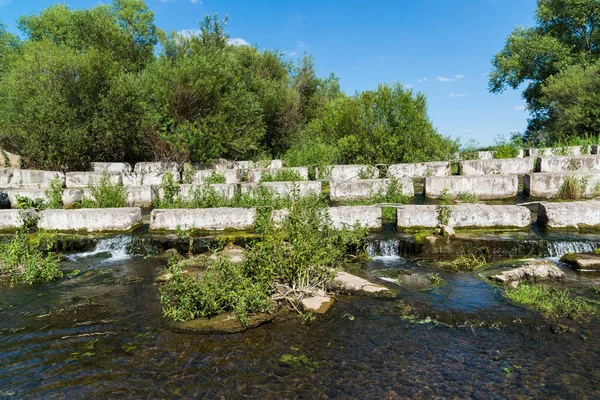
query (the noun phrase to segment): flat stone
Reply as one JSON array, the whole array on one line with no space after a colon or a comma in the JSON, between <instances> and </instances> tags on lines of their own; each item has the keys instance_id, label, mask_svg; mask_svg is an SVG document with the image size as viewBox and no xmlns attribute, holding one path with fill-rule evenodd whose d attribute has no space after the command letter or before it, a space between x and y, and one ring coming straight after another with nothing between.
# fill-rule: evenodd
<instances>
[{"instance_id":1,"label":"flat stone","mask_svg":"<svg viewBox=\"0 0 600 400\"><path fill-rule=\"evenodd\" d=\"M224 256L229 258L232 263L238 263L244 261L245 257L245 249L239 246L229 243L223 250L217 253L211 255L209 258L215 260L220 256Z\"/></svg>"},{"instance_id":2,"label":"flat stone","mask_svg":"<svg viewBox=\"0 0 600 400\"><path fill-rule=\"evenodd\" d=\"M314 296L310 297L307 297L302 300L301 303L305 311L310 311L316 314L325 314L330 308L334 304L334 299L328 296Z\"/></svg>"},{"instance_id":3,"label":"flat stone","mask_svg":"<svg viewBox=\"0 0 600 400\"><path fill-rule=\"evenodd\" d=\"M277 310L269 313L258 313L249 315L247 319L247 326L242 325L237 317L231 312L224 313L211 318L201 318L179 323L176 324L176 327L182 330L208 334L213 333L234 333L243 331L250 328L256 327L272 320L277 316Z\"/></svg>"},{"instance_id":4,"label":"flat stone","mask_svg":"<svg viewBox=\"0 0 600 400\"><path fill-rule=\"evenodd\" d=\"M552 280L564 280L565 275L553 262L546 260L528 260L520 267L511 269L495 275L490 276L489 279L499 282L500 284L507 285L512 282L525 280L529 281Z\"/></svg>"},{"instance_id":5,"label":"flat stone","mask_svg":"<svg viewBox=\"0 0 600 400\"><path fill-rule=\"evenodd\" d=\"M561 257L560 261L563 262L571 267L576 270L583 271L600 271L600 254L592 253L575 253L573 254L567 254Z\"/></svg>"},{"instance_id":6,"label":"flat stone","mask_svg":"<svg viewBox=\"0 0 600 400\"><path fill-rule=\"evenodd\" d=\"M334 279L330 285L330 289L334 290L350 292L354 292L377 293L389 291L389 289L383 286L376 284L364 279L346 272L341 271L336 274Z\"/></svg>"}]
</instances>

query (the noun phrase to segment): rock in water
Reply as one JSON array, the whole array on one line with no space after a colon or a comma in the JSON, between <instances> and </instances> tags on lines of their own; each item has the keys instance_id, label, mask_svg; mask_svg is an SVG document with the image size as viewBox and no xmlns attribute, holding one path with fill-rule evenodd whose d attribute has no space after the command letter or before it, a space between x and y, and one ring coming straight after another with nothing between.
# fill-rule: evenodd
<instances>
[{"instance_id":1,"label":"rock in water","mask_svg":"<svg viewBox=\"0 0 600 400\"><path fill-rule=\"evenodd\" d=\"M520 267L505 271L499 274L490 276L489 279L494 280L504 285L508 285L512 282L526 280L532 281L547 280L564 280L565 275L553 262L546 260L528 260Z\"/></svg>"},{"instance_id":2,"label":"rock in water","mask_svg":"<svg viewBox=\"0 0 600 400\"><path fill-rule=\"evenodd\" d=\"M325 295L326 296L313 296L304 298L301 303L305 311L310 311L316 314L325 314L334 303L334 299L330 297Z\"/></svg>"},{"instance_id":3,"label":"rock in water","mask_svg":"<svg viewBox=\"0 0 600 400\"><path fill-rule=\"evenodd\" d=\"M573 269L581 271L600 271L600 254L592 253L573 253L571 254L567 254L561 257L560 261L565 263L572 267Z\"/></svg>"},{"instance_id":4,"label":"rock in water","mask_svg":"<svg viewBox=\"0 0 600 400\"><path fill-rule=\"evenodd\" d=\"M376 293L389 291L389 289L383 286L375 284L357 276L342 271L337 273L333 281L330 285L330 289L346 292L357 292Z\"/></svg>"}]
</instances>

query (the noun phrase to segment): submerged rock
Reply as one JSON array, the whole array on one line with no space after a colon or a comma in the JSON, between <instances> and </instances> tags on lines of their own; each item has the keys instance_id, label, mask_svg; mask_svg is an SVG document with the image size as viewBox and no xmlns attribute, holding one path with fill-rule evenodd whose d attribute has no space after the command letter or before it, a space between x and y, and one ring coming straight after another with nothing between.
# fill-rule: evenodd
<instances>
[{"instance_id":1,"label":"submerged rock","mask_svg":"<svg viewBox=\"0 0 600 400\"><path fill-rule=\"evenodd\" d=\"M560 261L568 265L576 270L583 271L600 271L600 254L592 253L570 253L572 254L567 254L560 258Z\"/></svg>"},{"instance_id":2,"label":"submerged rock","mask_svg":"<svg viewBox=\"0 0 600 400\"><path fill-rule=\"evenodd\" d=\"M333 304L334 300L332 297L324 295L325 296L316 295L318 296L313 296L304 298L301 302L302 306L305 311L310 311L316 314L325 314L330 308Z\"/></svg>"},{"instance_id":3,"label":"submerged rock","mask_svg":"<svg viewBox=\"0 0 600 400\"><path fill-rule=\"evenodd\" d=\"M184 322L177 323L176 327L181 330L207 334L216 333L234 333L241 332L247 329L256 327L273 320L278 315L278 309L274 308L271 312L250 314L247 318L246 325L242 324L237 316L232 312L224 313L211 318L200 318Z\"/></svg>"},{"instance_id":4,"label":"submerged rock","mask_svg":"<svg viewBox=\"0 0 600 400\"><path fill-rule=\"evenodd\" d=\"M545 280L564 280L565 275L553 262L546 260L527 260L522 266L508 270L498 274L489 276L489 279L499 282L501 284L515 286L514 282L518 282L524 280L534 281Z\"/></svg>"},{"instance_id":5,"label":"submerged rock","mask_svg":"<svg viewBox=\"0 0 600 400\"><path fill-rule=\"evenodd\" d=\"M354 275L342 271L337 273L334 279L330 285L330 289L345 292L360 292L374 294L389 292L389 289L381 285L376 284Z\"/></svg>"}]
</instances>

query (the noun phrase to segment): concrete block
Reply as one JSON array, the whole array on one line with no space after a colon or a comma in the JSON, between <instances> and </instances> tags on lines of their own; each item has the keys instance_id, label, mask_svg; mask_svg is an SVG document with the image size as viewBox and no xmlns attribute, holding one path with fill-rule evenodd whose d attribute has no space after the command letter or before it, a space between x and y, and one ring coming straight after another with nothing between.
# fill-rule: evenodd
<instances>
[{"instance_id":1,"label":"concrete block","mask_svg":"<svg viewBox=\"0 0 600 400\"><path fill-rule=\"evenodd\" d=\"M478 195L481 200L488 200L501 199L515 197L518 192L518 175L480 175L476 176L459 176L437 177L429 177L425 178L425 197L437 200L446 188L448 195L454 199L462 192Z\"/></svg>"},{"instance_id":2,"label":"concrete block","mask_svg":"<svg viewBox=\"0 0 600 400\"><path fill-rule=\"evenodd\" d=\"M48 188L50 185L50 181L56 178L59 178L61 182L61 186L64 186L65 182L65 174L61 172L53 171L30 170L16 169L3 169L0 173L0 186L12 188ZM7 178L9 178L9 183L5 182Z\"/></svg>"},{"instance_id":3,"label":"concrete block","mask_svg":"<svg viewBox=\"0 0 600 400\"><path fill-rule=\"evenodd\" d=\"M438 176L447 176L451 175L451 169L450 162L445 161L443 162L433 162L417 163L399 164L389 165L387 173L388 177L393 178L415 177Z\"/></svg>"},{"instance_id":4,"label":"concrete block","mask_svg":"<svg viewBox=\"0 0 600 400\"><path fill-rule=\"evenodd\" d=\"M4 150L0 149L0 167L14 168L19 169L21 168L21 156Z\"/></svg>"},{"instance_id":5,"label":"concrete block","mask_svg":"<svg viewBox=\"0 0 600 400\"><path fill-rule=\"evenodd\" d=\"M106 173L110 175L129 174L133 172L131 165L129 163L113 162L92 162L91 165L92 171L98 173Z\"/></svg>"},{"instance_id":6,"label":"concrete block","mask_svg":"<svg viewBox=\"0 0 600 400\"><path fill-rule=\"evenodd\" d=\"M104 175L103 173L93 172L67 172L66 177L65 184L67 188L83 188L92 185L96 186L99 185L101 180ZM122 175L118 174L116 175L106 175L110 184L115 185L122 184Z\"/></svg>"},{"instance_id":7,"label":"concrete block","mask_svg":"<svg viewBox=\"0 0 600 400\"><path fill-rule=\"evenodd\" d=\"M506 159L471 160L464 160L459 162L459 175L470 175L511 174L524 174L533 172L534 168L534 161L529 158L510 158Z\"/></svg>"},{"instance_id":8,"label":"concrete block","mask_svg":"<svg viewBox=\"0 0 600 400\"><path fill-rule=\"evenodd\" d=\"M181 181L181 177L178 164L170 162L140 162L135 165L133 173L123 175L123 181L124 185L129 186L156 185L160 185L164 176L168 173L171 173L176 183Z\"/></svg>"},{"instance_id":9,"label":"concrete block","mask_svg":"<svg viewBox=\"0 0 600 400\"><path fill-rule=\"evenodd\" d=\"M47 195L47 189L25 188L23 189L10 189L2 191L4 192L9 207L13 208L17 208L17 196L28 198L33 200L40 199L46 202L50 201ZM78 202L82 200L82 191L77 189L66 189L62 191L63 208L71 208Z\"/></svg>"},{"instance_id":10,"label":"concrete block","mask_svg":"<svg viewBox=\"0 0 600 400\"><path fill-rule=\"evenodd\" d=\"M247 182L260 182L261 178L264 174L268 173L272 175L276 174L279 171L294 171L300 175L304 180L308 180L308 167L293 167L289 168L274 168L270 169L266 168L254 169L250 169L246 171Z\"/></svg>"},{"instance_id":11,"label":"concrete block","mask_svg":"<svg viewBox=\"0 0 600 400\"><path fill-rule=\"evenodd\" d=\"M237 188L237 184L223 184L201 185L191 185L181 184L179 190L179 192L176 198L181 200L188 201L192 200L196 194L200 195L209 188L215 191L219 195L224 197L229 200L234 198ZM157 188L157 195L160 200L164 199L164 192L163 188Z\"/></svg>"},{"instance_id":12,"label":"concrete block","mask_svg":"<svg viewBox=\"0 0 600 400\"><path fill-rule=\"evenodd\" d=\"M256 217L256 208L213 208L211 209L156 209L151 212L150 230L155 231L175 231L178 229L185 229L215 231L234 230L252 230Z\"/></svg>"},{"instance_id":13,"label":"concrete block","mask_svg":"<svg viewBox=\"0 0 600 400\"><path fill-rule=\"evenodd\" d=\"M534 158L541 157L569 156L577 156L584 155L581 146L571 146L569 147L543 148L533 148L525 149L525 156Z\"/></svg>"},{"instance_id":14,"label":"concrete block","mask_svg":"<svg viewBox=\"0 0 600 400\"><path fill-rule=\"evenodd\" d=\"M538 223L545 226L548 229L566 230L573 229L592 230L596 231L600 230L600 201L595 200L590 201L568 202L544 202L540 203L538 211Z\"/></svg>"},{"instance_id":15,"label":"concrete block","mask_svg":"<svg viewBox=\"0 0 600 400\"><path fill-rule=\"evenodd\" d=\"M0 231L7 232L11 231L15 231L22 227L23 223L23 217L27 214L31 214L35 217L35 213L25 210L0 210Z\"/></svg>"},{"instance_id":16,"label":"concrete block","mask_svg":"<svg viewBox=\"0 0 600 400\"><path fill-rule=\"evenodd\" d=\"M156 198L156 191L155 187L148 185L143 186L128 186L126 189L126 205L129 207L139 207L148 208L153 206L155 202Z\"/></svg>"},{"instance_id":17,"label":"concrete block","mask_svg":"<svg viewBox=\"0 0 600 400\"><path fill-rule=\"evenodd\" d=\"M523 229L529 227L531 220L531 215L529 209L523 206L509 205L458 204L460 205L439 206L433 205L406 205L398 207L397 212L397 226L398 230L417 230L425 228L434 228L440 224L440 207L445 207L450 215L447 225L455 228L474 229Z\"/></svg>"},{"instance_id":18,"label":"concrete block","mask_svg":"<svg viewBox=\"0 0 600 400\"><path fill-rule=\"evenodd\" d=\"M63 189L62 195L63 207L66 209L73 208L75 205L83 200L83 191L79 189Z\"/></svg>"},{"instance_id":19,"label":"concrete block","mask_svg":"<svg viewBox=\"0 0 600 400\"><path fill-rule=\"evenodd\" d=\"M343 206L339 207L329 207L329 215L331 222L331 226L335 229L352 228L357 223L362 226L372 230L381 229L382 225L382 212L380 207L376 206Z\"/></svg>"},{"instance_id":20,"label":"concrete block","mask_svg":"<svg viewBox=\"0 0 600 400\"><path fill-rule=\"evenodd\" d=\"M600 171L600 155L591 155L589 156L567 156L545 157L538 157L536 161L536 165L535 172L563 172L587 170L591 170Z\"/></svg>"},{"instance_id":21,"label":"concrete block","mask_svg":"<svg viewBox=\"0 0 600 400\"><path fill-rule=\"evenodd\" d=\"M244 183L240 184L240 190L242 194L251 193L257 189L261 185L278 196L282 197L291 196L305 197L311 195L321 195L322 191L322 186L320 181L299 181L297 182L274 182L252 183Z\"/></svg>"},{"instance_id":22,"label":"concrete block","mask_svg":"<svg viewBox=\"0 0 600 400\"><path fill-rule=\"evenodd\" d=\"M142 214L140 208L108 208L104 209L85 209L63 210L43 210L40 214L40 218L38 222L38 228L51 231L70 232L128 232L142 225Z\"/></svg>"},{"instance_id":23,"label":"concrete block","mask_svg":"<svg viewBox=\"0 0 600 400\"><path fill-rule=\"evenodd\" d=\"M579 183L582 196L586 198L597 197L600 193L600 171L582 171L580 172L535 173L525 174L523 182L524 186L523 190L524 194L534 198L551 198L558 197L560 191L567 177L574 177Z\"/></svg>"},{"instance_id":24,"label":"concrete block","mask_svg":"<svg viewBox=\"0 0 600 400\"><path fill-rule=\"evenodd\" d=\"M364 179L360 180L353 180L338 182L330 182L330 199L336 202L356 200L366 199L370 199L386 193L388 186L392 183L392 179ZM414 187L410 178L401 178L396 180L402 187L402 194L409 197L414 197Z\"/></svg>"},{"instance_id":25,"label":"concrete block","mask_svg":"<svg viewBox=\"0 0 600 400\"><path fill-rule=\"evenodd\" d=\"M341 182L362 179L375 179L379 178L380 174L379 170L375 167L370 165L333 165L331 166L326 166L320 170L318 175L319 179L328 179L332 182Z\"/></svg>"},{"instance_id":26,"label":"concrete block","mask_svg":"<svg viewBox=\"0 0 600 400\"><path fill-rule=\"evenodd\" d=\"M242 176L242 171L239 169L223 169L219 170L213 169L207 170L200 170L195 173L193 180L193 184L202 184L214 173L223 176L226 184L230 184L237 183L241 182Z\"/></svg>"}]
</instances>

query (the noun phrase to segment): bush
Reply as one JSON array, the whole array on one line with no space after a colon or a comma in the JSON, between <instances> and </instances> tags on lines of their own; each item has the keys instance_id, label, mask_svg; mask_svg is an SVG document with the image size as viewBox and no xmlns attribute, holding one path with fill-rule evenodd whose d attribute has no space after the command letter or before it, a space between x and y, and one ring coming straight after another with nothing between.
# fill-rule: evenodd
<instances>
[{"instance_id":1,"label":"bush","mask_svg":"<svg viewBox=\"0 0 600 400\"><path fill-rule=\"evenodd\" d=\"M577 177L573 176L566 176L559 190L558 197L565 200L578 199L583 197L587 188L587 179L583 178L578 179Z\"/></svg>"},{"instance_id":2,"label":"bush","mask_svg":"<svg viewBox=\"0 0 600 400\"><path fill-rule=\"evenodd\" d=\"M84 198L79 206L82 208L118 208L126 206L127 198L127 191L122 183L112 184L108 176L105 172L97 185L89 185L89 188L91 196L90 198Z\"/></svg>"},{"instance_id":3,"label":"bush","mask_svg":"<svg viewBox=\"0 0 600 400\"><path fill-rule=\"evenodd\" d=\"M36 249L28 242L28 238L26 232L18 232L9 242L0 244L0 282L13 285L22 282L31 285L50 282L63 276L59 268L60 256L53 254L45 254Z\"/></svg>"},{"instance_id":4,"label":"bush","mask_svg":"<svg viewBox=\"0 0 600 400\"><path fill-rule=\"evenodd\" d=\"M226 183L226 179L224 175L219 173L215 171L213 171L209 177L205 179L204 183L209 184L224 184Z\"/></svg>"},{"instance_id":5,"label":"bush","mask_svg":"<svg viewBox=\"0 0 600 400\"><path fill-rule=\"evenodd\" d=\"M51 187L46 191L46 195L48 199L48 203L47 205L49 209L59 209L63 208L63 201L62 197L63 187L61 179L57 177L49 181Z\"/></svg>"},{"instance_id":6,"label":"bush","mask_svg":"<svg viewBox=\"0 0 600 400\"><path fill-rule=\"evenodd\" d=\"M474 193L468 192L459 192L457 196L457 200L463 203L475 203L479 202L480 198L480 196Z\"/></svg>"},{"instance_id":7,"label":"bush","mask_svg":"<svg viewBox=\"0 0 600 400\"><path fill-rule=\"evenodd\" d=\"M298 172L294 170L288 169L280 169L273 173L263 173L260 178L260 182L288 182L305 181L306 179Z\"/></svg>"}]
</instances>

